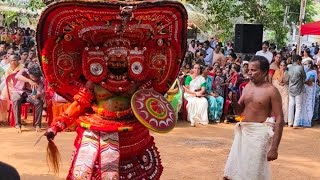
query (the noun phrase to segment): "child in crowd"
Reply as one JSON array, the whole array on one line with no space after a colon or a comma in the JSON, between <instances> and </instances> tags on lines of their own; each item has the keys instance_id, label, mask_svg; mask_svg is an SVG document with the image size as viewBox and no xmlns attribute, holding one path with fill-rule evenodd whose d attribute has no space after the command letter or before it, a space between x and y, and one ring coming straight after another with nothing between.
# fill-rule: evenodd
<instances>
[{"instance_id":1,"label":"child in crowd","mask_svg":"<svg viewBox=\"0 0 320 180\"><path fill-rule=\"evenodd\" d=\"M228 89L231 91L236 91L237 93L239 80L239 75L240 69L239 65L235 64L232 64L230 72L230 76Z\"/></svg>"}]
</instances>

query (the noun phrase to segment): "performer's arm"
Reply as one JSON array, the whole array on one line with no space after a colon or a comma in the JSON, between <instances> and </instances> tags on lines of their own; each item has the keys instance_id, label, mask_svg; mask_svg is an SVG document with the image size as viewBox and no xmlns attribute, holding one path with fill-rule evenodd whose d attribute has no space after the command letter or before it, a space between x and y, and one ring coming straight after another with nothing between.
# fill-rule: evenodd
<instances>
[{"instance_id":1,"label":"performer's arm","mask_svg":"<svg viewBox=\"0 0 320 180\"><path fill-rule=\"evenodd\" d=\"M90 88L81 88L78 94L75 95L74 98L75 101L68 107L63 114L59 116L54 120L56 121L51 124L51 126L48 130L46 135L48 139L53 139L57 132L61 132L62 131L72 124L77 117L82 113L84 109L90 107L91 103L93 99L93 95L89 89Z\"/></svg>"},{"instance_id":2,"label":"performer's arm","mask_svg":"<svg viewBox=\"0 0 320 180\"><path fill-rule=\"evenodd\" d=\"M275 121L274 132L273 141L269 152L268 153L267 160L269 161L276 160L278 156L278 146L279 146L282 135L284 123L284 118L282 108L282 103L281 96L278 90L274 87L272 87L271 95L271 99L272 111L271 111L275 117L276 123Z\"/></svg>"}]
</instances>

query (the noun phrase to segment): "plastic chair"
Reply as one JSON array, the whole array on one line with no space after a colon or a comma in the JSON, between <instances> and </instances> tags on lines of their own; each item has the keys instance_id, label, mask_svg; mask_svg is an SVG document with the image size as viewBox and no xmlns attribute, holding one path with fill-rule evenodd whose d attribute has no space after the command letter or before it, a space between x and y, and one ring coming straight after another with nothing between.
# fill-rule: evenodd
<instances>
[{"instance_id":1,"label":"plastic chair","mask_svg":"<svg viewBox=\"0 0 320 180\"><path fill-rule=\"evenodd\" d=\"M11 100L11 96L9 86L12 81L12 86L14 86L17 81L15 78L16 74L16 73L9 75L6 79L6 85L8 96L9 107L8 114L8 122L11 127L15 126L15 121L13 109L13 102ZM23 114L25 119L27 119L28 110L31 105L33 109L33 126L35 122L35 111L34 106L30 103L26 102L21 104L21 114Z\"/></svg>"},{"instance_id":2,"label":"plastic chair","mask_svg":"<svg viewBox=\"0 0 320 180\"><path fill-rule=\"evenodd\" d=\"M183 100L183 106L182 104L183 108L182 115L182 120L187 121L187 117L188 113L186 106L187 106L188 102L184 97Z\"/></svg>"}]
</instances>

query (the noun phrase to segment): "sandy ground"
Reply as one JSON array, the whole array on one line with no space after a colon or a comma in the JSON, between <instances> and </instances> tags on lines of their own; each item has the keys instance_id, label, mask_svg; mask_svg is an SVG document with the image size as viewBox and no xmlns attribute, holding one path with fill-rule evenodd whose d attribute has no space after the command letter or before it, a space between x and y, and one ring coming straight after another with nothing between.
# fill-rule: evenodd
<instances>
[{"instance_id":1,"label":"sandy ground","mask_svg":"<svg viewBox=\"0 0 320 180\"><path fill-rule=\"evenodd\" d=\"M224 166L233 138L233 128L234 124L212 124L205 126L190 127L188 123L184 122L179 122L176 128L171 132L167 134L159 134L153 133L156 143L161 155L164 169L161 179L166 180L209 180L222 179ZM13 128L3 127L0 128L0 160L9 164L17 168L23 180L53 180L64 179L67 173L69 167L73 141L75 134L74 132L68 132L60 134L56 137L56 142L60 150L62 157L62 165L60 175L56 176L49 172L46 162L46 140L44 137L37 146L33 146L40 134L35 132L32 127L26 126L25 131L21 134L17 134ZM272 162L273 179L278 180L316 180L320 179L320 123L314 127L307 129L297 129L285 128L279 152L279 160Z\"/></svg>"}]
</instances>

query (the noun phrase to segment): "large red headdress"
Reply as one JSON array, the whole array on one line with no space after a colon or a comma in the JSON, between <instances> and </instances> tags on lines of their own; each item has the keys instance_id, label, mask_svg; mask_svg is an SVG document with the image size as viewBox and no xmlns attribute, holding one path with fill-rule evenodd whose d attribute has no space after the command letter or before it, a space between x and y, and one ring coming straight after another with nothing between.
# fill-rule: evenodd
<instances>
[{"instance_id":1,"label":"large red headdress","mask_svg":"<svg viewBox=\"0 0 320 180\"><path fill-rule=\"evenodd\" d=\"M107 1L103 2L91 1L66 1L51 4L42 14L37 29L37 47L40 55L42 68L49 85L58 93L70 100L89 79L114 93L124 93L134 87L140 86L144 88L151 88L161 93L165 93L176 78L186 48L187 14L183 5L174 1Z\"/></svg>"}]
</instances>

